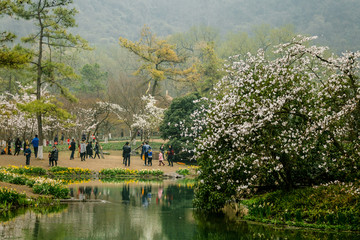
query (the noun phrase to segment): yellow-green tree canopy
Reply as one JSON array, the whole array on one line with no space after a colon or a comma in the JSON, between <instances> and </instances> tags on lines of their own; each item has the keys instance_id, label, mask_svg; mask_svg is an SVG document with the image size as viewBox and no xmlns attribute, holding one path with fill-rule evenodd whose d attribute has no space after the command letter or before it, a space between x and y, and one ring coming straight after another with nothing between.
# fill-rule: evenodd
<instances>
[{"instance_id":1,"label":"yellow-green tree canopy","mask_svg":"<svg viewBox=\"0 0 360 240\"><path fill-rule=\"evenodd\" d=\"M164 40L157 38L156 35L151 33L149 27L145 26L141 32L141 37L139 41L133 42L122 37L119 38L119 44L139 57L142 63L141 65L135 73L135 75L143 74L146 76L150 86L151 82L153 83L152 88L152 95L156 95L156 91L160 81L162 81L167 78L177 81L195 81L197 78L197 72L194 65L186 68L181 68L180 64L184 63L186 60L185 58L177 55L175 51L176 46L171 44Z\"/></svg>"}]
</instances>

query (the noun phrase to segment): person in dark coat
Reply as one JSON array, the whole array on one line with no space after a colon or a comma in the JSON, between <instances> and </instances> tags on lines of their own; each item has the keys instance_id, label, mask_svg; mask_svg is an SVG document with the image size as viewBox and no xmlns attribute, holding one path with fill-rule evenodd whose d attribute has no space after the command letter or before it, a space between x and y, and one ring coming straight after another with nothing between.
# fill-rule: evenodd
<instances>
[{"instance_id":1,"label":"person in dark coat","mask_svg":"<svg viewBox=\"0 0 360 240\"><path fill-rule=\"evenodd\" d=\"M12 141L10 137L9 136L7 143L7 153L8 155L12 155L11 148L11 143Z\"/></svg>"},{"instance_id":2,"label":"person in dark coat","mask_svg":"<svg viewBox=\"0 0 360 240\"><path fill-rule=\"evenodd\" d=\"M58 156L58 148L57 150L56 145L53 145L53 148L51 152L51 164L53 167L55 163L55 166L57 166Z\"/></svg>"},{"instance_id":3,"label":"person in dark coat","mask_svg":"<svg viewBox=\"0 0 360 240\"><path fill-rule=\"evenodd\" d=\"M93 142L89 141L86 147L86 153L88 158L91 158L89 157L93 158L93 150L92 143Z\"/></svg>"},{"instance_id":4,"label":"person in dark coat","mask_svg":"<svg viewBox=\"0 0 360 240\"><path fill-rule=\"evenodd\" d=\"M98 143L99 142L96 142L94 147L94 151L95 153L94 157L95 159L97 155L100 160L99 150L100 152L100 147Z\"/></svg>"},{"instance_id":5,"label":"person in dark coat","mask_svg":"<svg viewBox=\"0 0 360 240\"><path fill-rule=\"evenodd\" d=\"M168 162L168 166L173 166L174 151L171 145L170 144L167 152L168 158L167 157Z\"/></svg>"},{"instance_id":6,"label":"person in dark coat","mask_svg":"<svg viewBox=\"0 0 360 240\"><path fill-rule=\"evenodd\" d=\"M142 147L142 156L145 156L143 157L144 159L144 166L145 166L149 163L147 162L148 160L148 152L150 148L151 150L151 146L147 143L149 142L145 142L145 143Z\"/></svg>"},{"instance_id":7,"label":"person in dark coat","mask_svg":"<svg viewBox=\"0 0 360 240\"><path fill-rule=\"evenodd\" d=\"M14 156L17 155L21 154L20 153L22 143L20 139L18 137L15 142L15 151Z\"/></svg>"},{"instance_id":8,"label":"person in dark coat","mask_svg":"<svg viewBox=\"0 0 360 240\"><path fill-rule=\"evenodd\" d=\"M73 138L69 148L71 151L70 161L71 160L75 159L74 158L74 153L76 149L76 144L74 139Z\"/></svg>"},{"instance_id":9,"label":"person in dark coat","mask_svg":"<svg viewBox=\"0 0 360 240\"><path fill-rule=\"evenodd\" d=\"M30 165L31 150L27 144L25 151L24 152L25 157L26 155L26 165Z\"/></svg>"},{"instance_id":10,"label":"person in dark coat","mask_svg":"<svg viewBox=\"0 0 360 240\"><path fill-rule=\"evenodd\" d=\"M131 147L129 146L129 142L125 142L127 143L123 146L123 152L124 162L125 166L130 166L130 161Z\"/></svg>"}]
</instances>

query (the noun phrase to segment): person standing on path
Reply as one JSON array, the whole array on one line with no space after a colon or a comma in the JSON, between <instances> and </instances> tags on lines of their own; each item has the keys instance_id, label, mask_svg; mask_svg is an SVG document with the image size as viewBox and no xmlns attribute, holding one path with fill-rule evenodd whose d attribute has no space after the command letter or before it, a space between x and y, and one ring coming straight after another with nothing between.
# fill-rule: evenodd
<instances>
[{"instance_id":1,"label":"person standing on path","mask_svg":"<svg viewBox=\"0 0 360 240\"><path fill-rule=\"evenodd\" d=\"M160 167L162 163L163 166L165 166L164 161L163 163L164 157L163 156L163 152L160 151L159 156L159 165Z\"/></svg>"},{"instance_id":2,"label":"person standing on path","mask_svg":"<svg viewBox=\"0 0 360 240\"><path fill-rule=\"evenodd\" d=\"M160 147L160 151L164 156L165 148L164 144L163 143Z\"/></svg>"},{"instance_id":3,"label":"person standing on path","mask_svg":"<svg viewBox=\"0 0 360 240\"><path fill-rule=\"evenodd\" d=\"M148 165L151 166L152 166L152 160L153 154L151 149L149 149L148 154Z\"/></svg>"},{"instance_id":4,"label":"person standing on path","mask_svg":"<svg viewBox=\"0 0 360 240\"><path fill-rule=\"evenodd\" d=\"M26 139L24 139L23 150L23 151L25 154L26 146L29 146L29 141Z\"/></svg>"},{"instance_id":5,"label":"person standing on path","mask_svg":"<svg viewBox=\"0 0 360 240\"><path fill-rule=\"evenodd\" d=\"M38 151L39 141L38 135L35 135L35 138L32 139L31 144L33 145L35 158L37 158Z\"/></svg>"},{"instance_id":6,"label":"person standing on path","mask_svg":"<svg viewBox=\"0 0 360 240\"><path fill-rule=\"evenodd\" d=\"M75 159L74 158L74 153L76 149L76 144L74 139L72 139L72 141L70 145L71 154L70 159L71 160Z\"/></svg>"},{"instance_id":7,"label":"person standing on path","mask_svg":"<svg viewBox=\"0 0 360 240\"><path fill-rule=\"evenodd\" d=\"M95 159L97 155L100 160L99 150L100 152L100 147L98 142L96 142L94 148L95 153L94 158Z\"/></svg>"},{"instance_id":8,"label":"person standing on path","mask_svg":"<svg viewBox=\"0 0 360 240\"><path fill-rule=\"evenodd\" d=\"M31 150L27 144L25 151L24 149L24 154L26 157L26 164L27 166L30 165Z\"/></svg>"},{"instance_id":9,"label":"person standing on path","mask_svg":"<svg viewBox=\"0 0 360 240\"><path fill-rule=\"evenodd\" d=\"M81 161L85 161L86 149L86 145L84 140L83 139L80 145L80 155Z\"/></svg>"},{"instance_id":10,"label":"person standing on path","mask_svg":"<svg viewBox=\"0 0 360 240\"><path fill-rule=\"evenodd\" d=\"M17 155L19 155L22 143L20 139L18 137L15 142L15 151L14 156Z\"/></svg>"},{"instance_id":11,"label":"person standing on path","mask_svg":"<svg viewBox=\"0 0 360 240\"><path fill-rule=\"evenodd\" d=\"M168 159L168 164L170 164L167 166L171 166L170 165L173 166L174 151L171 145L170 144L167 152L168 157L167 161Z\"/></svg>"},{"instance_id":12,"label":"person standing on path","mask_svg":"<svg viewBox=\"0 0 360 240\"><path fill-rule=\"evenodd\" d=\"M8 155L12 155L11 147L11 143L12 141L10 137L9 136L7 143L7 153Z\"/></svg>"},{"instance_id":13,"label":"person standing on path","mask_svg":"<svg viewBox=\"0 0 360 240\"><path fill-rule=\"evenodd\" d=\"M129 142L125 142L127 143L123 146L123 152L124 162L125 166L130 166L130 158L131 150L131 146L129 146Z\"/></svg>"},{"instance_id":14,"label":"person standing on path","mask_svg":"<svg viewBox=\"0 0 360 240\"><path fill-rule=\"evenodd\" d=\"M93 158L93 151L92 142L90 141L88 141L88 143L86 147L86 152L87 158Z\"/></svg>"},{"instance_id":15,"label":"person standing on path","mask_svg":"<svg viewBox=\"0 0 360 240\"><path fill-rule=\"evenodd\" d=\"M53 148L51 152L51 163L53 167L55 162L55 166L57 166L58 156L58 151L55 144L54 146L53 144Z\"/></svg>"},{"instance_id":16,"label":"person standing on path","mask_svg":"<svg viewBox=\"0 0 360 240\"><path fill-rule=\"evenodd\" d=\"M144 166L147 166L148 156L148 152L150 148L151 150L150 144L149 146L148 142L144 142L146 143L142 146L142 155L144 159Z\"/></svg>"}]
</instances>

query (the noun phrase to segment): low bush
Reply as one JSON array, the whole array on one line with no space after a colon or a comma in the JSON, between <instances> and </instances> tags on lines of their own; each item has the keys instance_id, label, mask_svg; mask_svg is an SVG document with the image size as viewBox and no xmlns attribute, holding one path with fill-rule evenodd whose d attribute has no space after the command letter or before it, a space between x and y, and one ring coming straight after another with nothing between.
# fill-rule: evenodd
<instances>
[{"instance_id":1,"label":"low bush","mask_svg":"<svg viewBox=\"0 0 360 240\"><path fill-rule=\"evenodd\" d=\"M181 169L176 170L176 174L177 173L181 175L184 175L185 176L190 174L190 170L189 169L185 169L179 168Z\"/></svg>"},{"instance_id":2,"label":"low bush","mask_svg":"<svg viewBox=\"0 0 360 240\"><path fill-rule=\"evenodd\" d=\"M259 196L249 200L245 200L241 202L249 208L249 215L245 218L262 221L265 219L271 221L275 221L292 225L298 225L296 224L307 225L328 226L356 230L360 230L360 187L358 183L348 183L335 182L328 184L314 187L310 187L288 191L278 191Z\"/></svg>"},{"instance_id":3,"label":"low bush","mask_svg":"<svg viewBox=\"0 0 360 240\"><path fill-rule=\"evenodd\" d=\"M4 167L1 169L6 169L8 172L20 174L33 175L42 176L47 174L47 171L43 168L39 167L25 166L7 166L9 167Z\"/></svg>"},{"instance_id":4,"label":"low bush","mask_svg":"<svg viewBox=\"0 0 360 240\"><path fill-rule=\"evenodd\" d=\"M110 177L131 175L134 176L143 176L148 175L159 176L163 175L163 171L159 170L146 170L148 169L140 170L134 170L119 168L112 168L110 169L103 169L100 171L99 172L100 177L105 177L103 178Z\"/></svg>"}]
</instances>

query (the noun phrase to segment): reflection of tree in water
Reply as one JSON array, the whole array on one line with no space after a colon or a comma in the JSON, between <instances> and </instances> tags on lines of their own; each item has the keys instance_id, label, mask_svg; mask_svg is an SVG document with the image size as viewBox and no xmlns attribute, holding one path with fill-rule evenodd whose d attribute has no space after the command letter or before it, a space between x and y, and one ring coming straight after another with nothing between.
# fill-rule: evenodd
<instances>
[{"instance_id":1,"label":"reflection of tree in water","mask_svg":"<svg viewBox=\"0 0 360 240\"><path fill-rule=\"evenodd\" d=\"M194 194L192 189L184 186L174 185L170 185L164 190L163 197L165 202L162 206L162 212L161 218L163 233L164 236L167 236L168 239L172 239L172 236L182 236L183 239L191 239L194 235L196 231L196 225L191 223L186 220L191 214L192 201Z\"/></svg>"},{"instance_id":2,"label":"reflection of tree in water","mask_svg":"<svg viewBox=\"0 0 360 240\"><path fill-rule=\"evenodd\" d=\"M325 239L325 240L340 239L348 240L353 239L354 235L347 233L339 233L333 232L329 233L318 231L312 231L308 229L304 229L300 230L295 228L283 229L280 227L275 228L270 225L251 223L245 221L237 222L232 221L222 214L207 214L196 211L194 213L194 217L196 221L197 229L197 233L193 239L198 240L237 240L260 239L290 239L303 240L308 239L312 240Z\"/></svg>"}]
</instances>

